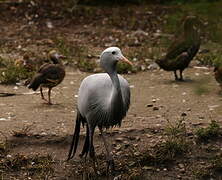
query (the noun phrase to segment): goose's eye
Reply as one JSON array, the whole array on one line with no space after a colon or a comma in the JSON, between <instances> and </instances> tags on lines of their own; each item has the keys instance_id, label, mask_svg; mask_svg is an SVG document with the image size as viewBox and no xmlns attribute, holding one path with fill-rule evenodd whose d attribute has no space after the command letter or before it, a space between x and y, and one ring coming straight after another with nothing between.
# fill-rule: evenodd
<instances>
[{"instance_id":1,"label":"goose's eye","mask_svg":"<svg viewBox=\"0 0 222 180\"><path fill-rule=\"evenodd\" d=\"M117 53L114 51L112 51L112 54L115 55Z\"/></svg>"}]
</instances>

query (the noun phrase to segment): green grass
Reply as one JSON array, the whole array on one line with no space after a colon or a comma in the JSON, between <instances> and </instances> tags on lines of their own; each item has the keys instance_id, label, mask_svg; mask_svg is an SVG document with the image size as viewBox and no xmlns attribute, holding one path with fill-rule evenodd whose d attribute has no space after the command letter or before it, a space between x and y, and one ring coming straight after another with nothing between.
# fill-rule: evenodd
<instances>
[{"instance_id":1,"label":"green grass","mask_svg":"<svg viewBox=\"0 0 222 180\"><path fill-rule=\"evenodd\" d=\"M217 137L221 134L220 129L220 128L219 124L215 121L212 120L208 127L204 128L199 128L196 132L197 140L199 140L205 142L213 138Z\"/></svg>"},{"instance_id":2,"label":"green grass","mask_svg":"<svg viewBox=\"0 0 222 180\"><path fill-rule=\"evenodd\" d=\"M184 155L189 149L189 144L186 138L186 128L183 117L182 119L175 123L171 123L168 119L168 124L165 129L165 130L167 137L165 142L158 144L156 148L155 149L155 157L157 160L157 161L161 163L162 162L171 161L175 159L177 157L181 155Z\"/></svg>"},{"instance_id":3,"label":"green grass","mask_svg":"<svg viewBox=\"0 0 222 180\"><path fill-rule=\"evenodd\" d=\"M32 77L34 73L35 72L30 72L29 70L24 67L19 66L15 65L13 61L11 60L10 60L5 59L1 60L4 65L4 67L0 69L0 83L3 84L16 84L14 83L18 82L23 79L27 79Z\"/></svg>"}]
</instances>

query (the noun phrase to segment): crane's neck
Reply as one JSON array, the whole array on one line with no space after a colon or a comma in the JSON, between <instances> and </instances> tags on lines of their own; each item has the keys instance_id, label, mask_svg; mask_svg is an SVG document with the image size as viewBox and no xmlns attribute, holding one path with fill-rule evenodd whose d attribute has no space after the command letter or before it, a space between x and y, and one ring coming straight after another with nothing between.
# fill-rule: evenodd
<instances>
[{"instance_id":1,"label":"crane's neck","mask_svg":"<svg viewBox=\"0 0 222 180\"><path fill-rule=\"evenodd\" d=\"M112 86L111 102L110 101L111 105L111 113L113 117L114 120L117 121L119 120L115 117L121 117L118 115L121 115L123 111L123 101L121 89L119 80L118 75L116 71L115 71L110 74L109 75L111 79L113 87Z\"/></svg>"}]
</instances>

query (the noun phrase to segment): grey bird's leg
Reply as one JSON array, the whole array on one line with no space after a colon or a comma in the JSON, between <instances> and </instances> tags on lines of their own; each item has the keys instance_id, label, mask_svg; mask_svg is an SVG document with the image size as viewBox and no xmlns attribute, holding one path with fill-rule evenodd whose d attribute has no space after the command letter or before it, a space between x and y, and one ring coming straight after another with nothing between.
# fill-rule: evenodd
<instances>
[{"instance_id":1,"label":"grey bird's leg","mask_svg":"<svg viewBox=\"0 0 222 180\"><path fill-rule=\"evenodd\" d=\"M109 167L112 173L113 172L115 168L114 162L111 152L111 148L110 144L108 144L103 133L103 132L102 128L99 128L103 141L106 149L107 155L107 174L109 171Z\"/></svg>"}]
</instances>

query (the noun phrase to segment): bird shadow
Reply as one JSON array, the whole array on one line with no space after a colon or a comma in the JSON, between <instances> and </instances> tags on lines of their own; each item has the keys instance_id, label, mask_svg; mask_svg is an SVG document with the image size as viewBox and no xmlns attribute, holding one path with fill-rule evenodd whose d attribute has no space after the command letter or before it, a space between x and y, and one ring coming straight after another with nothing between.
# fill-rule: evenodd
<instances>
[{"instance_id":1,"label":"bird shadow","mask_svg":"<svg viewBox=\"0 0 222 180\"><path fill-rule=\"evenodd\" d=\"M165 81L167 80L162 81L164 85L165 84L179 84L177 85L182 84L194 84L198 82L198 81L193 79L187 78L182 81L176 80L169 80Z\"/></svg>"}]
</instances>

